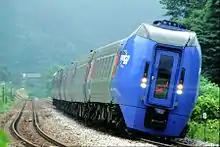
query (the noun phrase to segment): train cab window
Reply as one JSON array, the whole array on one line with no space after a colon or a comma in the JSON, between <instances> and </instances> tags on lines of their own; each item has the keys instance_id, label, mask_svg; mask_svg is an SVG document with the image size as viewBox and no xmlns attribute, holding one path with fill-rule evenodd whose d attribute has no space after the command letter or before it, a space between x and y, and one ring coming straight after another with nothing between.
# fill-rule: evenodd
<instances>
[{"instance_id":1,"label":"train cab window","mask_svg":"<svg viewBox=\"0 0 220 147\"><path fill-rule=\"evenodd\" d=\"M167 97L168 92L170 84L168 83L170 83L171 73L172 73L173 61L174 60L172 56L162 55L161 54L158 68L158 72L156 81L156 85L154 93L154 97L157 98L162 99L166 99Z\"/></svg>"},{"instance_id":2,"label":"train cab window","mask_svg":"<svg viewBox=\"0 0 220 147\"><path fill-rule=\"evenodd\" d=\"M146 28L142 25L139 29L136 34L137 35L141 37L146 38L148 37L148 34Z\"/></svg>"}]
</instances>

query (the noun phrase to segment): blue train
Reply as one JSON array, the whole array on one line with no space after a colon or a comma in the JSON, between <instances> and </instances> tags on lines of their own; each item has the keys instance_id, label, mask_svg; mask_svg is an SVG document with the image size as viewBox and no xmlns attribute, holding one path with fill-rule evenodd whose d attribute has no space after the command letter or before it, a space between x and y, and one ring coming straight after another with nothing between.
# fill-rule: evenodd
<instances>
[{"instance_id":1,"label":"blue train","mask_svg":"<svg viewBox=\"0 0 220 147\"><path fill-rule=\"evenodd\" d=\"M73 116L85 119L88 122L101 122L113 125L119 129L125 128L130 131L134 130L152 135L166 137L184 137L187 131L188 126L187 124L197 100L198 93L202 59L200 46L195 33L188 30L180 24L175 22L165 20L159 21L149 24L143 23L130 35L126 38L112 43L97 49L91 50L89 54L68 66L56 72L53 77L53 85L52 90L53 104L59 109Z\"/></svg>"}]
</instances>

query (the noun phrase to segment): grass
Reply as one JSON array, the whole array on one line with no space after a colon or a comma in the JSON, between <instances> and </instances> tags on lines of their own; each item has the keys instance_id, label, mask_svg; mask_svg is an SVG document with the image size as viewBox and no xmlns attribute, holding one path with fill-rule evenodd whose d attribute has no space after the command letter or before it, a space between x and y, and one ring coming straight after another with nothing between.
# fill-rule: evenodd
<instances>
[{"instance_id":1,"label":"grass","mask_svg":"<svg viewBox=\"0 0 220 147\"><path fill-rule=\"evenodd\" d=\"M8 100L7 104L2 104L4 103L0 102L0 113L4 113L8 111L11 107L13 105L14 101L10 100Z\"/></svg>"},{"instance_id":2,"label":"grass","mask_svg":"<svg viewBox=\"0 0 220 147\"><path fill-rule=\"evenodd\" d=\"M11 97L11 93L10 95L7 89L7 93L4 94L5 96L6 99L7 97L7 103L3 103L3 94L2 90L0 90L0 113L3 113L8 111L13 104L14 102L12 98Z\"/></svg>"},{"instance_id":3,"label":"grass","mask_svg":"<svg viewBox=\"0 0 220 147\"><path fill-rule=\"evenodd\" d=\"M220 144L219 135L220 135L219 133L220 129L219 125L220 127L220 122L217 118L216 120L207 120L206 124L206 128L205 125L205 123L190 122L190 129L187 135L187 137L200 140L205 141L205 137L206 137L206 141L211 143ZM205 127L206 129L206 130L204 129Z\"/></svg>"},{"instance_id":4,"label":"grass","mask_svg":"<svg viewBox=\"0 0 220 147\"><path fill-rule=\"evenodd\" d=\"M3 92L0 88L0 113L4 113L6 112L10 109L14 102L10 96L11 96L11 93L10 95L6 89L7 95L5 92L4 94L6 99L7 97L7 103L3 103ZM8 137L4 131L2 131L4 130L0 128L0 147L7 147L7 143L11 142L10 141Z\"/></svg>"},{"instance_id":5,"label":"grass","mask_svg":"<svg viewBox=\"0 0 220 147\"><path fill-rule=\"evenodd\" d=\"M9 145L6 145L10 142L9 138L4 131L0 128L0 147L6 147Z\"/></svg>"}]
</instances>

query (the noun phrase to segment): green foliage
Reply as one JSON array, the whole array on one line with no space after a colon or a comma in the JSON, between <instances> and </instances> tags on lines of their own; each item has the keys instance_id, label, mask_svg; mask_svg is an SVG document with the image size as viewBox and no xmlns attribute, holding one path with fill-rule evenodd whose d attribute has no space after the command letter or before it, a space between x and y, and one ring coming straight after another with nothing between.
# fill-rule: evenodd
<instances>
[{"instance_id":1,"label":"green foliage","mask_svg":"<svg viewBox=\"0 0 220 147\"><path fill-rule=\"evenodd\" d=\"M203 76L201 76L200 81L200 86L201 84L199 92L199 96L207 96L211 95L213 97L211 98L218 99L219 97L219 88L217 84L210 82L210 80L209 80Z\"/></svg>"},{"instance_id":2,"label":"green foliage","mask_svg":"<svg viewBox=\"0 0 220 147\"><path fill-rule=\"evenodd\" d=\"M56 71L60 68L59 66L55 66L53 67L44 73L43 77L44 81L44 82L46 85L46 91L45 92L46 96L51 96L52 84L53 76Z\"/></svg>"},{"instance_id":3,"label":"green foliage","mask_svg":"<svg viewBox=\"0 0 220 147\"><path fill-rule=\"evenodd\" d=\"M201 77L200 88L200 93L198 99L197 104L194 109L192 114L191 119L196 122L201 122L202 120L202 113L205 112L207 113L208 119L220 119L219 112L219 87L215 84L210 82L210 81L203 77Z\"/></svg>"},{"instance_id":4,"label":"green foliage","mask_svg":"<svg viewBox=\"0 0 220 147\"><path fill-rule=\"evenodd\" d=\"M2 87L1 85L0 87L0 113L8 111L8 109L12 106L14 102L13 98L13 94L11 92L11 88L9 87L5 87L5 89L3 92ZM3 94L4 96L4 102L3 99ZM4 95L3 93L4 91ZM7 98L7 102L6 100Z\"/></svg>"},{"instance_id":5,"label":"green foliage","mask_svg":"<svg viewBox=\"0 0 220 147\"><path fill-rule=\"evenodd\" d=\"M220 123L218 119L214 119L216 120L208 120L206 124L204 123L198 123L193 121L188 125L190 125L190 129L187 135L187 137L194 138L201 140L204 140L206 136L206 140L209 142L213 142L212 143L218 144L220 143L219 140Z\"/></svg>"},{"instance_id":6,"label":"green foliage","mask_svg":"<svg viewBox=\"0 0 220 147\"><path fill-rule=\"evenodd\" d=\"M0 113L3 113L8 111L14 103L14 101L10 99L11 100L8 100L7 104L3 104L3 102L0 102Z\"/></svg>"},{"instance_id":7,"label":"green foliage","mask_svg":"<svg viewBox=\"0 0 220 147\"><path fill-rule=\"evenodd\" d=\"M28 95L31 96L44 97L45 95L44 91L45 87L43 82L42 79L43 78L32 78L34 79L29 78L31 79L26 79L25 88L28 92Z\"/></svg>"},{"instance_id":8,"label":"green foliage","mask_svg":"<svg viewBox=\"0 0 220 147\"><path fill-rule=\"evenodd\" d=\"M54 66L48 70L46 70L46 71L42 73L42 77L38 79L27 79L26 82L26 88L28 92L29 97L30 96L36 96L40 98L47 97L51 95L51 91L52 85L53 74L60 68L62 67L60 66Z\"/></svg>"},{"instance_id":9,"label":"green foliage","mask_svg":"<svg viewBox=\"0 0 220 147\"><path fill-rule=\"evenodd\" d=\"M190 125L190 131L189 131L187 136L193 138L204 140L204 129L205 121L207 121L206 136L207 141L215 143L219 143L219 121L220 117L219 112L219 87L215 84L211 82L206 78L202 76L200 80L200 91L197 103L193 111L189 125ZM203 120L202 117L202 113L204 112L208 113L207 114L207 120Z\"/></svg>"},{"instance_id":10,"label":"green foliage","mask_svg":"<svg viewBox=\"0 0 220 147\"><path fill-rule=\"evenodd\" d=\"M167 11L165 15L166 16L172 16L172 19L177 19L181 17L184 17L186 12L185 11L186 4L186 0L161 0L160 3L160 4L164 5L163 9L164 7Z\"/></svg>"},{"instance_id":11,"label":"green foliage","mask_svg":"<svg viewBox=\"0 0 220 147\"><path fill-rule=\"evenodd\" d=\"M6 67L0 67L0 81L9 81L11 74Z\"/></svg>"},{"instance_id":12,"label":"green foliage","mask_svg":"<svg viewBox=\"0 0 220 147\"><path fill-rule=\"evenodd\" d=\"M201 1L195 0L189 0L191 1L187 0L160 0L160 4L162 4L164 9L168 10L167 11L165 15L166 16L171 16L171 18L172 20L185 18L189 16L193 10L201 7L206 3Z\"/></svg>"},{"instance_id":13,"label":"green foliage","mask_svg":"<svg viewBox=\"0 0 220 147\"><path fill-rule=\"evenodd\" d=\"M8 137L4 131L0 128L0 147L7 147L7 145L9 142L10 141Z\"/></svg>"}]
</instances>

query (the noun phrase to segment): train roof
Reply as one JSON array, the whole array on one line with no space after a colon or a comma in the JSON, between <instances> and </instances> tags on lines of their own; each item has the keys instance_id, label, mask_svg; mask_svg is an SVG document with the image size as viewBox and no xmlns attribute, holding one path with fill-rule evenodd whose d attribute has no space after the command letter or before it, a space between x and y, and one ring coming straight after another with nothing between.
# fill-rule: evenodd
<instances>
[{"instance_id":1,"label":"train roof","mask_svg":"<svg viewBox=\"0 0 220 147\"><path fill-rule=\"evenodd\" d=\"M133 34L140 36L154 41L163 44L165 44L177 46L194 46L198 47L199 45L197 38L196 33L191 31L185 30L174 30L170 29L162 28L158 26L145 23L142 23L130 36L135 35Z\"/></svg>"}]
</instances>

